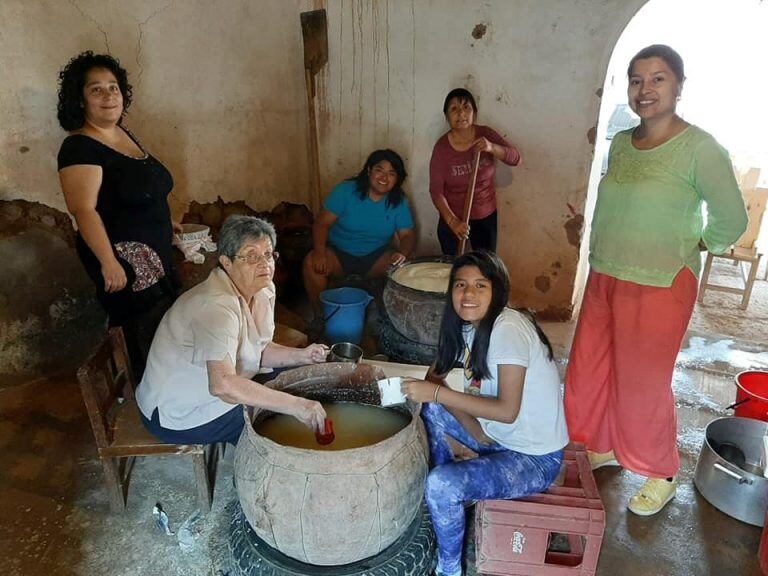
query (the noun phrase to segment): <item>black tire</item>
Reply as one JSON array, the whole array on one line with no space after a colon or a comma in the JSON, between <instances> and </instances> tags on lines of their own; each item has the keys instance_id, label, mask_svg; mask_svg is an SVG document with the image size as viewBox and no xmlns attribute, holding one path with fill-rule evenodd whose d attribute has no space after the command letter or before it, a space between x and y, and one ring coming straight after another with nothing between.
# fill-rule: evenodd
<instances>
[{"instance_id":1,"label":"black tire","mask_svg":"<svg viewBox=\"0 0 768 576\"><path fill-rule=\"evenodd\" d=\"M236 576L416 576L425 576L433 570L436 563L435 550L435 539L428 511L423 503L418 513L402 536L382 552L374 556L350 564L335 566L316 566L300 562L285 555L270 546L257 536L248 523L238 501L235 507L230 527L229 546L232 560L231 564L232 574Z\"/></svg>"},{"instance_id":2,"label":"black tire","mask_svg":"<svg viewBox=\"0 0 768 576\"><path fill-rule=\"evenodd\" d=\"M381 352L390 358L390 360L413 364L430 365L436 357L437 353L437 347L427 344L410 340L398 332L393 326L386 313L380 313L379 318L379 340L378 345Z\"/></svg>"}]
</instances>

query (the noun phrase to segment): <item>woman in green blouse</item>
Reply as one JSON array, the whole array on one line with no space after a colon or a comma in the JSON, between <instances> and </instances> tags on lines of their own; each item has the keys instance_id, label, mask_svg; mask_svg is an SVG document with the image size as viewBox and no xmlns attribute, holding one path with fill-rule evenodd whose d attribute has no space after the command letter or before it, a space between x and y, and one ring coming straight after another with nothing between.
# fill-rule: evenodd
<instances>
[{"instance_id":1,"label":"woman in green blouse","mask_svg":"<svg viewBox=\"0 0 768 576\"><path fill-rule=\"evenodd\" d=\"M565 410L571 439L586 443L593 469L606 465L621 466L648 479L630 500L628 508L637 515L654 515L674 496L679 462L676 439L676 417L671 382L676 357L695 304L702 249L721 254L746 230L747 215L727 152L707 133L683 120L675 111L685 79L682 58L669 46L653 45L642 50L630 61L628 97L630 107L642 120L638 127L616 134L610 150L608 171L600 184L590 240L590 272L566 374ZM706 205L707 217L705 226L701 208Z\"/></svg>"}]
</instances>

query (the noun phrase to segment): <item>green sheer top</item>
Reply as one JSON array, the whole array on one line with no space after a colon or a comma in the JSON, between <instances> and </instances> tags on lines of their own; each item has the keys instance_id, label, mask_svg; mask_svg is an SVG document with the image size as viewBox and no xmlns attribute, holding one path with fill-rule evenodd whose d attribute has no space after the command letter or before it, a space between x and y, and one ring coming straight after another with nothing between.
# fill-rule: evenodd
<instances>
[{"instance_id":1,"label":"green sheer top","mask_svg":"<svg viewBox=\"0 0 768 576\"><path fill-rule=\"evenodd\" d=\"M619 279L650 286L668 287L681 269L686 266L698 277L701 261L698 244L701 239L711 253L724 253L746 231L747 214L728 154L707 132L691 125L668 141L652 149L638 151L631 142L632 129L616 134L610 149L608 171L600 183L590 239L590 266L596 271ZM706 226L702 209L706 203Z\"/></svg>"}]
</instances>

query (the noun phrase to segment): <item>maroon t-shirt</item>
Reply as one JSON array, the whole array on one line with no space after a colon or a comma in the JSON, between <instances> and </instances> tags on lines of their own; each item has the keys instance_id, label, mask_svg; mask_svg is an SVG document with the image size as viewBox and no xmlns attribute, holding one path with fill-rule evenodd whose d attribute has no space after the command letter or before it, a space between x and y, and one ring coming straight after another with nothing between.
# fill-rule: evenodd
<instances>
[{"instance_id":1,"label":"maroon t-shirt","mask_svg":"<svg viewBox=\"0 0 768 576\"><path fill-rule=\"evenodd\" d=\"M450 143L446 132L435 144L430 163L430 194L434 203L441 197L445 197L449 206L456 216L461 218L473 168L474 151L472 147L464 151L456 151ZM487 217L496 210L496 195L494 179L496 158L490 153L482 153L479 166L470 218L474 220ZM475 125L476 138L484 137L491 142L505 148L505 155L503 162L511 166L517 165L521 158L518 150L494 130L486 126Z\"/></svg>"}]
</instances>

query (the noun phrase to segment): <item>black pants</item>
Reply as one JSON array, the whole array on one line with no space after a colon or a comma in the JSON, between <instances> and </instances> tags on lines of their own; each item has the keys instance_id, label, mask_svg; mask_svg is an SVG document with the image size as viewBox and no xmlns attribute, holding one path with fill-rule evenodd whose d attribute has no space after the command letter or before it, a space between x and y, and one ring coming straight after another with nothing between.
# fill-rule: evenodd
<instances>
[{"instance_id":1,"label":"black pants","mask_svg":"<svg viewBox=\"0 0 768 576\"><path fill-rule=\"evenodd\" d=\"M136 310L131 314L124 314L122 310L117 314L109 314L109 327L118 326L122 327L134 375L137 383L141 381L152 342L158 326L164 315L174 302L175 297L169 294L163 294L152 306L142 310Z\"/></svg>"},{"instance_id":2,"label":"black pants","mask_svg":"<svg viewBox=\"0 0 768 576\"><path fill-rule=\"evenodd\" d=\"M497 212L495 211L485 218L469 221L470 230L469 241L473 250L482 249L495 252L497 243ZM446 223L441 218L438 224L437 233L442 252L446 255L456 255L458 247L458 240Z\"/></svg>"}]
</instances>

